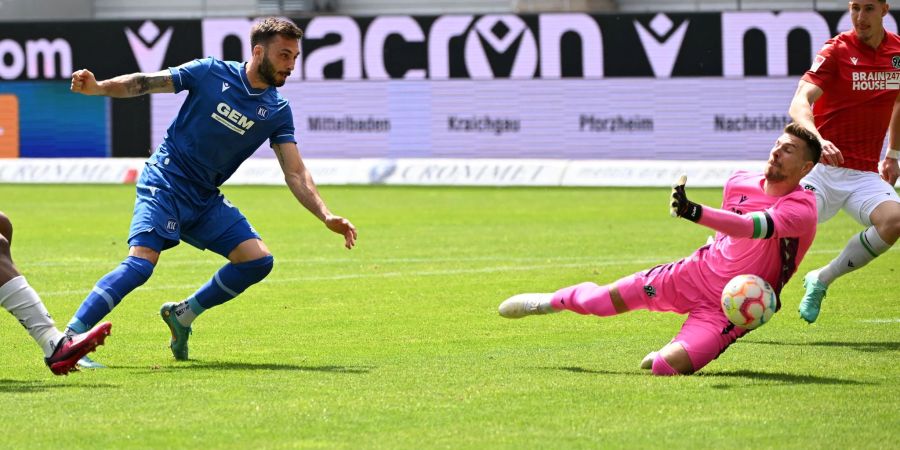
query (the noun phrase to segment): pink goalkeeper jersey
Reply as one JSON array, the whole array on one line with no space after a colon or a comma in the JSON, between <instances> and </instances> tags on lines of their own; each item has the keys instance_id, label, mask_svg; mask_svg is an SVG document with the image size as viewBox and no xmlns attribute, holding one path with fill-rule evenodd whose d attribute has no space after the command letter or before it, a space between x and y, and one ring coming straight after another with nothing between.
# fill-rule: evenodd
<instances>
[{"instance_id":1,"label":"pink goalkeeper jersey","mask_svg":"<svg viewBox=\"0 0 900 450\"><path fill-rule=\"evenodd\" d=\"M763 190L764 174L739 171L733 174L725 185L721 209L743 215L753 212L765 212L756 225L760 238L739 238L717 233L714 243L695 252L690 259L700 264L687 264L684 268L697 287L708 290L707 294L710 298L718 300L725 285L735 276L742 274L755 274L766 279L778 293L796 270L813 241L816 230L817 212L814 194L799 186L787 195L776 197L768 196Z\"/></svg>"}]
</instances>

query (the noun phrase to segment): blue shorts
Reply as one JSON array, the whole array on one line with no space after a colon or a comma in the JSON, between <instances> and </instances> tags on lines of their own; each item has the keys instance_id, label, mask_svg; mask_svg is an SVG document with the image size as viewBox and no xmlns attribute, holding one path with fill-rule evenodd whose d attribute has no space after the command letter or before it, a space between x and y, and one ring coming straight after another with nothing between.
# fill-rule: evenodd
<instances>
[{"instance_id":1,"label":"blue shorts","mask_svg":"<svg viewBox=\"0 0 900 450\"><path fill-rule=\"evenodd\" d=\"M204 197L184 195L185 190L178 188L179 178L165 173L158 167L151 165L146 165L137 183L137 193L128 241L130 246L144 246L159 252L175 246L182 240L201 250L208 249L225 257L241 243L250 239L261 239L242 213L218 191Z\"/></svg>"}]
</instances>

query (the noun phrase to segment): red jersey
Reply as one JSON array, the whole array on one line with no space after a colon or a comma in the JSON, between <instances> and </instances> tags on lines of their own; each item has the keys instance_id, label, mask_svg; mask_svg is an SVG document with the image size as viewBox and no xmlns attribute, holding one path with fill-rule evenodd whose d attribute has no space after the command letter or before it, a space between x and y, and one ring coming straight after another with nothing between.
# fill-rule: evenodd
<instances>
[{"instance_id":1,"label":"red jersey","mask_svg":"<svg viewBox=\"0 0 900 450\"><path fill-rule=\"evenodd\" d=\"M900 37L885 30L885 36L877 50L859 41L854 31L844 32L827 41L817 55L811 67L801 79L820 87L825 92L813 105L814 118L816 126L823 138L832 141L842 153L845 162L842 167L876 173L893 108L900 86Z\"/></svg>"}]
</instances>

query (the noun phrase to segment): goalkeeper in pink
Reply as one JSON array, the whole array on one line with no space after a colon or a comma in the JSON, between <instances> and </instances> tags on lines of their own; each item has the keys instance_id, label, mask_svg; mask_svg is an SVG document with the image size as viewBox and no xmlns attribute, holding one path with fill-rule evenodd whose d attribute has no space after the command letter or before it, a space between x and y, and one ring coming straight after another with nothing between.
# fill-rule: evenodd
<instances>
[{"instance_id":1,"label":"goalkeeper in pink","mask_svg":"<svg viewBox=\"0 0 900 450\"><path fill-rule=\"evenodd\" d=\"M671 214L716 230L715 240L686 258L636 273L604 286L588 282L564 288L552 294L519 294L504 301L498 309L501 316L511 318L569 310L583 315L610 316L640 309L689 315L680 331L671 342L658 351L649 353L640 364L643 369L651 369L655 375L691 374L701 369L748 331L730 323L722 311L720 304L721 292L728 281L740 274L756 274L770 283L778 294L794 273L811 244L816 230L817 213L815 195L799 186L799 182L818 162L822 148L815 135L793 122L775 142L763 173L735 172L725 185L721 210L689 201L684 186L686 178L682 177L672 190Z\"/></svg>"}]
</instances>

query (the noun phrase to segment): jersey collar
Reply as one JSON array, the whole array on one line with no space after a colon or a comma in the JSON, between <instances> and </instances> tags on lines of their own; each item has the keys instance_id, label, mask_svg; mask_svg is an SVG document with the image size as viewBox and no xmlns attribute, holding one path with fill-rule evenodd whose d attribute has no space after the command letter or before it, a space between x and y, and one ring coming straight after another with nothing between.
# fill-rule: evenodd
<instances>
[{"instance_id":1,"label":"jersey collar","mask_svg":"<svg viewBox=\"0 0 900 450\"><path fill-rule=\"evenodd\" d=\"M870 52L881 53L886 44L888 37L888 31L884 28L884 36L877 48L873 48L867 44L861 41L858 37L855 30L850 30L849 34L855 46L860 49L870 51Z\"/></svg>"},{"instance_id":2,"label":"jersey collar","mask_svg":"<svg viewBox=\"0 0 900 450\"><path fill-rule=\"evenodd\" d=\"M252 87L247 76L247 62L243 62L240 67L240 77L244 88L248 95L258 96L263 94L267 92L271 86L261 90Z\"/></svg>"}]
</instances>

